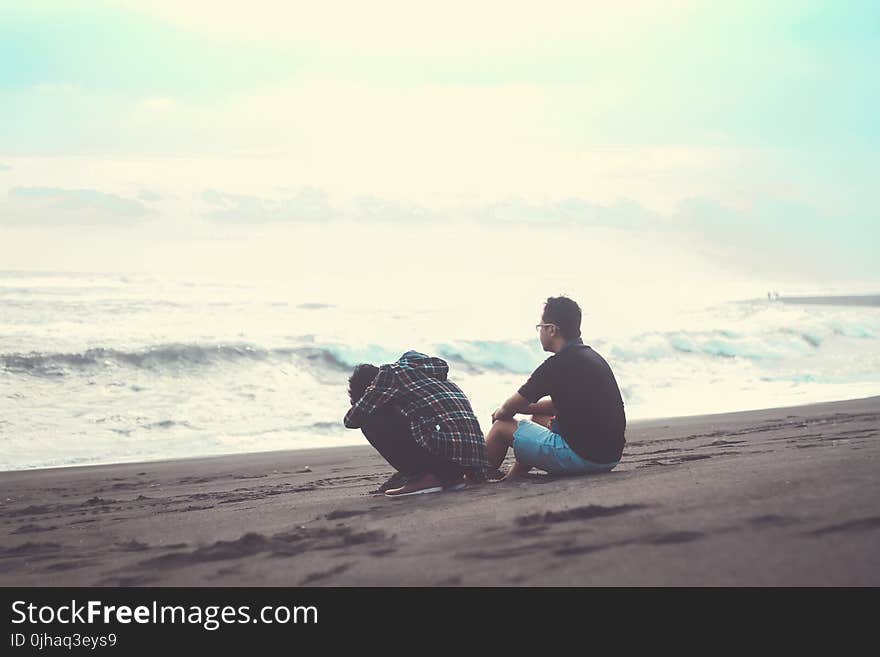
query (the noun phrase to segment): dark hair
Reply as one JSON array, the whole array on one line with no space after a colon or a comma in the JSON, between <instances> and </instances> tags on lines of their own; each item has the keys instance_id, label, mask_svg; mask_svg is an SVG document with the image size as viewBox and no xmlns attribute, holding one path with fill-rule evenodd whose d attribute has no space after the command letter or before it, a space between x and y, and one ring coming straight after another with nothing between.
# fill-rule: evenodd
<instances>
[{"instance_id":1,"label":"dark hair","mask_svg":"<svg viewBox=\"0 0 880 657\"><path fill-rule=\"evenodd\" d=\"M563 296L548 298L545 304L542 317L542 322L555 324L559 328L563 338L570 340L580 337L581 333L580 329L582 317L581 309L575 301Z\"/></svg>"},{"instance_id":2,"label":"dark hair","mask_svg":"<svg viewBox=\"0 0 880 657\"><path fill-rule=\"evenodd\" d=\"M363 395L367 387L372 383L379 371L377 366L370 364L359 364L354 369L349 379L349 395L352 404L355 404Z\"/></svg>"}]
</instances>

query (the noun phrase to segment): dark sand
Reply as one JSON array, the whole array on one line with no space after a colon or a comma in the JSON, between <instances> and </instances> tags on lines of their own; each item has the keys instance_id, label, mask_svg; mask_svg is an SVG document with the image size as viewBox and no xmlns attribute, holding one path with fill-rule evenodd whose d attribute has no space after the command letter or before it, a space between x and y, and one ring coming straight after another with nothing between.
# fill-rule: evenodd
<instances>
[{"instance_id":1,"label":"dark sand","mask_svg":"<svg viewBox=\"0 0 880 657\"><path fill-rule=\"evenodd\" d=\"M282 452L158 462L0 473L0 585L595 585L880 585L880 396L867 399L752 412L631 423L623 462L613 473L573 478L538 476L507 484L487 484L462 491L396 500L370 494L391 471L368 447Z\"/></svg>"}]
</instances>

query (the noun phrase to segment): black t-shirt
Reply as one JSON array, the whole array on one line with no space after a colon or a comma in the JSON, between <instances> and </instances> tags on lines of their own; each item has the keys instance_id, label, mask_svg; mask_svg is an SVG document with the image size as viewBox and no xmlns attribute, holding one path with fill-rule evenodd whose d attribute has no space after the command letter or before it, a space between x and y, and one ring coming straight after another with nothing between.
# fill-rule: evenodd
<instances>
[{"instance_id":1,"label":"black t-shirt","mask_svg":"<svg viewBox=\"0 0 880 657\"><path fill-rule=\"evenodd\" d=\"M556 421L558 432L575 452L583 458L594 463L609 463L619 460L625 443L624 435L626 423L623 400L615 378L609 365L602 357L578 338L541 364L518 392L532 404L549 394L557 411Z\"/></svg>"}]
</instances>

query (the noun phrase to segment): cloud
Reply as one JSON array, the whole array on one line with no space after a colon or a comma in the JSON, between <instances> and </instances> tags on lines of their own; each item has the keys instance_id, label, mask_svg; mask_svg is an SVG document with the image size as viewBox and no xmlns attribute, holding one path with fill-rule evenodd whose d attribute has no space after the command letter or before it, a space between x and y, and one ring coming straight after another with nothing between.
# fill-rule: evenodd
<instances>
[{"instance_id":1,"label":"cloud","mask_svg":"<svg viewBox=\"0 0 880 657\"><path fill-rule=\"evenodd\" d=\"M516 50L528 45L578 36L584 38L607 39L609 33L627 28L631 32L680 17L691 2L682 0L624 0L612 4L596 0L553 0L543 3L511 3L495 0L474 3L467 0L447 0L441 10L427 10L424 6L404 0L379 0L369 3L354 3L343 0L329 0L320 4L273 0L252 0L247 3L224 3L220 11L215 0L122 0L125 4L190 30L237 41L244 40L249 42L316 43L329 50L351 49L360 53L405 51L409 55L423 53L442 53L476 47L482 52L501 49Z\"/></svg>"},{"instance_id":2,"label":"cloud","mask_svg":"<svg viewBox=\"0 0 880 657\"><path fill-rule=\"evenodd\" d=\"M48 187L15 187L9 191L6 198L0 201L0 222L9 225L24 225L36 227L71 225L92 225L97 226L120 225L128 225L139 222L152 214L151 210L139 201L91 189L68 189Z\"/></svg>"},{"instance_id":3,"label":"cloud","mask_svg":"<svg viewBox=\"0 0 880 657\"><path fill-rule=\"evenodd\" d=\"M236 224L342 221L359 223L464 224L576 225L631 229L645 229L663 225L665 218L634 201L621 198L605 205L578 197L533 201L520 197L513 197L502 200L423 204L394 198L362 194L349 198L338 196L332 199L325 190L315 187L303 187L296 194L278 197L236 194L215 189L204 190L200 200L204 204L203 217L219 223Z\"/></svg>"},{"instance_id":4,"label":"cloud","mask_svg":"<svg viewBox=\"0 0 880 657\"><path fill-rule=\"evenodd\" d=\"M768 275L810 278L837 272L869 278L879 275L874 246L880 238L880 229L870 213L852 213L839 210L823 211L810 204L767 196L754 199L747 207L732 208L712 198L698 197L683 200L669 219L664 240L690 243L707 257L729 268Z\"/></svg>"},{"instance_id":5,"label":"cloud","mask_svg":"<svg viewBox=\"0 0 880 657\"><path fill-rule=\"evenodd\" d=\"M362 195L356 198L352 211L355 219L361 221L419 222L426 222L442 220L443 214L414 203L401 202L385 199L370 195Z\"/></svg>"},{"instance_id":6,"label":"cloud","mask_svg":"<svg viewBox=\"0 0 880 657\"><path fill-rule=\"evenodd\" d=\"M162 196L152 191L144 189L138 195L138 199L142 201L149 202L155 202L163 200Z\"/></svg>"},{"instance_id":7,"label":"cloud","mask_svg":"<svg viewBox=\"0 0 880 657\"><path fill-rule=\"evenodd\" d=\"M303 187L294 195L276 199L248 195L232 194L212 189L206 190L200 198L207 207L201 215L209 220L221 223L250 223L301 222L325 221L334 218L336 212L330 205L323 190L311 187Z\"/></svg>"},{"instance_id":8,"label":"cloud","mask_svg":"<svg viewBox=\"0 0 880 657\"><path fill-rule=\"evenodd\" d=\"M635 229L655 226L661 218L658 214L649 210L632 200L620 199L608 205L598 204L579 197L570 197L558 200L549 200L539 203L517 198L483 205L475 209L474 216L481 220L504 223L576 224Z\"/></svg>"},{"instance_id":9,"label":"cloud","mask_svg":"<svg viewBox=\"0 0 880 657\"><path fill-rule=\"evenodd\" d=\"M277 47L269 48L260 43L251 43L246 46L216 40L175 26L147 14L106 1L70 2L63 0L32 0L28 2L0 3L0 89L34 89L45 92L109 92L148 97L148 106L157 109L168 106L168 97L213 98L256 85L287 78L296 68L295 56Z\"/></svg>"}]
</instances>

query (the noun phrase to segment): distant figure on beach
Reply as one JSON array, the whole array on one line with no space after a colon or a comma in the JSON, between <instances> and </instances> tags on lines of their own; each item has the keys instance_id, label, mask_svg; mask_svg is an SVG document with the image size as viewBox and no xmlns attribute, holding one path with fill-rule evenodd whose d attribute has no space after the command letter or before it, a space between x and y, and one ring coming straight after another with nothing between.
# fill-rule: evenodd
<instances>
[{"instance_id":1,"label":"distant figure on beach","mask_svg":"<svg viewBox=\"0 0 880 657\"><path fill-rule=\"evenodd\" d=\"M493 424L486 439L490 467L496 469L502 464L509 448L513 446L516 462L502 479L509 479L529 472L534 466L552 474L579 474L610 471L618 464L625 444L624 436L626 423L623 400L616 380L608 363L581 339L581 308L571 299L561 296L547 298L540 323L536 325L543 349L554 354L542 363L519 390L492 414ZM516 414L532 414L532 421L513 419Z\"/></svg>"},{"instance_id":2,"label":"distant figure on beach","mask_svg":"<svg viewBox=\"0 0 880 657\"><path fill-rule=\"evenodd\" d=\"M356 366L349 380L349 394L352 406L345 416L344 423L347 428L360 428L368 442L399 472L379 489L388 496L397 497L462 488L467 480L484 481L488 470L485 440L477 418L468 399L458 386L447 379L449 366L444 360L409 350L396 362L378 367L369 363Z\"/></svg>"}]
</instances>

